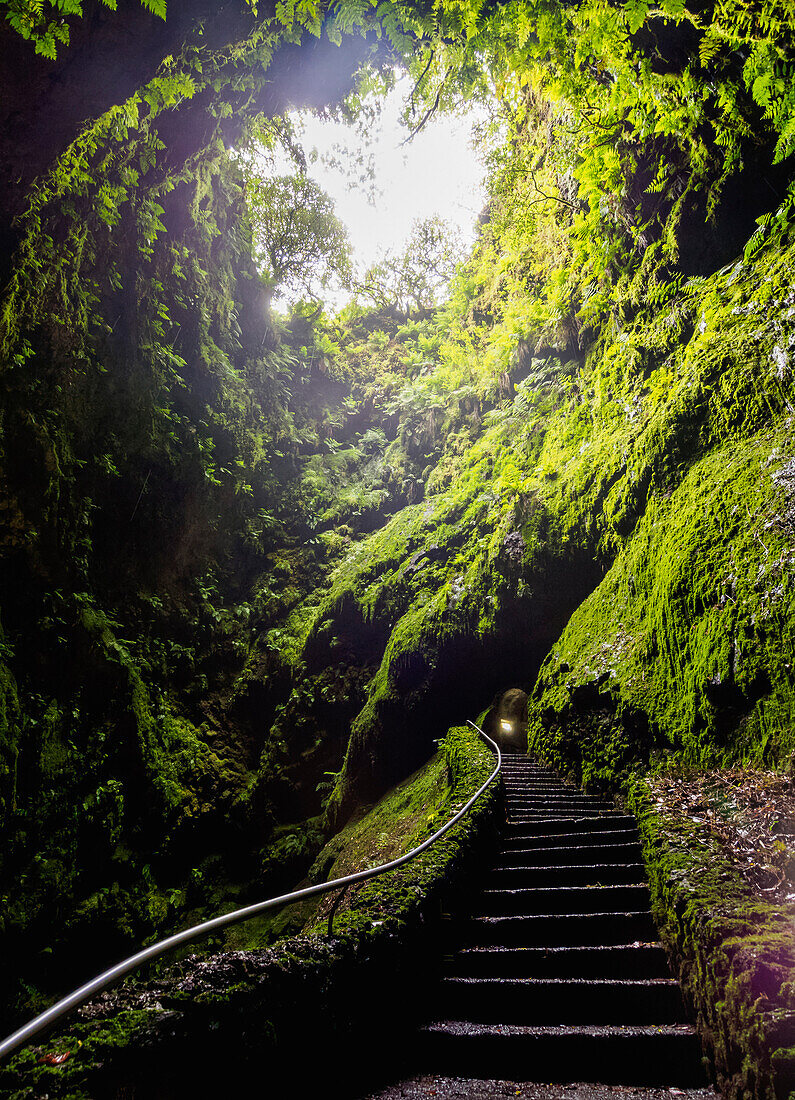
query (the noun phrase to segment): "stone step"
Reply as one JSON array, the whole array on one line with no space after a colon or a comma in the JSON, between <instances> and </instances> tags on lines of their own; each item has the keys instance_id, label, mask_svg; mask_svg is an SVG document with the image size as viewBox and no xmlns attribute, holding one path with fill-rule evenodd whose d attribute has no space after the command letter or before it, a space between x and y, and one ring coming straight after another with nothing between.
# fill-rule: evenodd
<instances>
[{"instance_id":1,"label":"stone step","mask_svg":"<svg viewBox=\"0 0 795 1100\"><path fill-rule=\"evenodd\" d=\"M557 784L564 784L571 787L576 785L565 780L555 773L547 769L534 769L506 766L504 765L501 771L500 776L503 781L507 779L519 779L524 778L537 779Z\"/></svg>"},{"instance_id":2,"label":"stone step","mask_svg":"<svg viewBox=\"0 0 795 1100\"><path fill-rule=\"evenodd\" d=\"M569 802L585 802L589 804L596 803L611 806L616 804L616 799L601 799L595 794L585 794L581 791L572 790L562 787L552 790L546 787L541 790L535 790L532 783L522 783L506 792L510 801L526 801L530 799L543 805L559 802L563 800Z\"/></svg>"},{"instance_id":3,"label":"stone step","mask_svg":"<svg viewBox=\"0 0 795 1100\"><path fill-rule=\"evenodd\" d=\"M575 831L591 831L610 827L612 819L618 812L604 811L590 811L582 809L570 810L556 810L554 816L536 812L520 810L514 812L506 811L506 831L511 835L547 835L552 831L558 831L563 828L571 829ZM586 827L590 824L590 830Z\"/></svg>"},{"instance_id":4,"label":"stone step","mask_svg":"<svg viewBox=\"0 0 795 1100\"><path fill-rule=\"evenodd\" d=\"M524 789L531 788L556 791L563 790L579 790L573 786L564 784L559 780L553 777L539 774L517 774L502 775L502 786L507 789Z\"/></svg>"},{"instance_id":5,"label":"stone step","mask_svg":"<svg viewBox=\"0 0 795 1100\"><path fill-rule=\"evenodd\" d=\"M551 790L547 787L537 790L533 787L532 783L523 783L506 791L509 801L513 802L532 799L543 804L557 802L563 799L574 802L603 802L607 805L614 805L614 799L597 799L595 795L585 794L581 791L569 791L564 787Z\"/></svg>"},{"instance_id":6,"label":"stone step","mask_svg":"<svg viewBox=\"0 0 795 1100\"><path fill-rule=\"evenodd\" d=\"M453 1073L458 1076L542 1081L546 1082L593 1081L607 1084L688 1087L702 1085L705 1079L699 1043L692 1028L685 1024L634 1026L563 1025L541 1027L495 1024L478 1024L455 1020L437 1020L421 1029L417 1051L420 1068L440 1074Z\"/></svg>"},{"instance_id":7,"label":"stone step","mask_svg":"<svg viewBox=\"0 0 795 1100\"><path fill-rule=\"evenodd\" d=\"M471 947L460 950L450 959L449 970L452 976L473 977L520 977L645 978L659 978L670 977L667 959L662 944L635 942L630 944L553 947L549 946L516 948L506 947Z\"/></svg>"},{"instance_id":8,"label":"stone step","mask_svg":"<svg viewBox=\"0 0 795 1100\"><path fill-rule=\"evenodd\" d=\"M524 865L506 865L497 867L487 875L486 884L488 888L504 888L560 886L626 885L645 882L645 866L639 862L624 861L612 863L596 863L560 865L553 864L532 866Z\"/></svg>"},{"instance_id":9,"label":"stone step","mask_svg":"<svg viewBox=\"0 0 795 1100\"><path fill-rule=\"evenodd\" d=\"M475 912L456 923L461 945L446 961L447 972L428 1004L436 1018L419 1031L415 1053L420 1071L456 1075L456 1096L475 1095L464 1086L471 1078L545 1082L557 1100L553 1082L603 1082L605 1087L661 1086L678 1091L706 1083L697 1037L687 1021L679 984L670 976L665 952L657 940L635 819L606 798L590 796L561 781L554 771L517 754L505 754L503 777L507 821L503 824L501 850L473 903Z\"/></svg>"},{"instance_id":10,"label":"stone step","mask_svg":"<svg viewBox=\"0 0 795 1100\"><path fill-rule=\"evenodd\" d=\"M571 784L564 784L560 778L551 773L540 771L518 770L502 770L501 777L503 784L518 783L535 783L541 785L549 785L555 787L566 787L570 789L577 789Z\"/></svg>"},{"instance_id":11,"label":"stone step","mask_svg":"<svg viewBox=\"0 0 795 1100\"><path fill-rule=\"evenodd\" d=\"M508 788L505 792L505 796L506 802L514 802L520 799L555 799L582 798L582 794L576 794L563 788L555 791L550 791L548 787L538 791L533 788L532 784L522 783L520 788L518 784L516 788Z\"/></svg>"},{"instance_id":12,"label":"stone step","mask_svg":"<svg viewBox=\"0 0 795 1100\"><path fill-rule=\"evenodd\" d=\"M511 818L526 818L533 821L559 818L582 817L590 818L595 815L607 816L620 814L626 816L624 812L611 803L592 802L562 798L551 804L546 801L536 803L520 800L506 802L506 808Z\"/></svg>"},{"instance_id":13,"label":"stone step","mask_svg":"<svg viewBox=\"0 0 795 1100\"><path fill-rule=\"evenodd\" d=\"M687 1022L679 984L671 978L639 979L448 977L441 982L434 1009L441 1016L482 1023L497 1021L508 1024L539 1025L580 1024L666 1024Z\"/></svg>"},{"instance_id":14,"label":"stone step","mask_svg":"<svg viewBox=\"0 0 795 1100\"><path fill-rule=\"evenodd\" d=\"M550 766L542 762L507 758L503 754L502 761L502 771L511 768L523 768L546 771L557 779L561 779L561 774Z\"/></svg>"},{"instance_id":15,"label":"stone step","mask_svg":"<svg viewBox=\"0 0 795 1100\"><path fill-rule=\"evenodd\" d=\"M522 837L557 835L566 832L587 832L636 828L635 818L617 811L597 815L589 816L584 815L570 816L558 814L554 817L540 816L515 819L506 823L505 833L507 840Z\"/></svg>"},{"instance_id":16,"label":"stone step","mask_svg":"<svg viewBox=\"0 0 795 1100\"><path fill-rule=\"evenodd\" d=\"M441 1100L554 1100L675 1100L721 1100L712 1088L676 1088L673 1093L667 1089L622 1086L618 1096L616 1086L590 1082L568 1081L563 1089L557 1084L510 1080L496 1080L491 1078L457 1077L435 1074L419 1074L368 1093L364 1100L428 1100L429 1096Z\"/></svg>"},{"instance_id":17,"label":"stone step","mask_svg":"<svg viewBox=\"0 0 795 1100\"><path fill-rule=\"evenodd\" d=\"M472 917L462 922L462 946L506 946L519 947L616 944L637 942L653 942L658 938L649 910L621 912L598 912L571 914L559 913Z\"/></svg>"},{"instance_id":18,"label":"stone step","mask_svg":"<svg viewBox=\"0 0 795 1100\"><path fill-rule=\"evenodd\" d=\"M507 808L512 817L520 813L542 813L549 817L553 817L562 810L567 813L576 810L585 810L592 812L617 809L615 803L609 802L602 802L597 799L576 799L570 794L560 794L551 799L535 799L528 795L522 795L514 799L509 799L506 803Z\"/></svg>"},{"instance_id":19,"label":"stone step","mask_svg":"<svg viewBox=\"0 0 795 1100\"><path fill-rule=\"evenodd\" d=\"M568 797L587 800L606 801L612 804L614 800L601 798L595 795L584 794L581 790L557 785L529 783L516 781L509 784L506 788L506 792L512 797L519 797L526 796L540 798L551 798Z\"/></svg>"},{"instance_id":20,"label":"stone step","mask_svg":"<svg viewBox=\"0 0 795 1100\"><path fill-rule=\"evenodd\" d=\"M475 902L476 915L498 915L571 914L638 911L648 908L650 904L649 889L643 882L627 885L605 885L528 887L493 889L486 889L479 894Z\"/></svg>"},{"instance_id":21,"label":"stone step","mask_svg":"<svg viewBox=\"0 0 795 1100\"><path fill-rule=\"evenodd\" d=\"M601 848L606 849L617 847L631 846L640 851L637 830L633 829L615 830L601 830L595 829L587 832L554 834L512 837L504 840L501 846L501 856L516 853L569 851Z\"/></svg>"}]
</instances>

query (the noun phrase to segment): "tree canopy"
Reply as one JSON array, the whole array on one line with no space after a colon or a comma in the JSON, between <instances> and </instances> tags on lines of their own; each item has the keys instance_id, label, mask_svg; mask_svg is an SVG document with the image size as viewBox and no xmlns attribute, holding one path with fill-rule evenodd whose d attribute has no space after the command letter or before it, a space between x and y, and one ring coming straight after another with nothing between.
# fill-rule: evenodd
<instances>
[{"instance_id":1,"label":"tree canopy","mask_svg":"<svg viewBox=\"0 0 795 1100\"><path fill-rule=\"evenodd\" d=\"M389 251L377 262L368 268L356 286L357 297L380 308L391 307L405 313L430 309L437 305L448 288L457 265L463 258L463 243L439 215L414 221L409 239L401 252Z\"/></svg>"},{"instance_id":2,"label":"tree canopy","mask_svg":"<svg viewBox=\"0 0 795 1100\"><path fill-rule=\"evenodd\" d=\"M346 284L350 274L350 248L345 228L335 214L332 200L319 185L304 174L264 177L255 173L247 179L247 195L255 262L275 296L289 294L316 298L321 291L333 283Z\"/></svg>"}]
</instances>

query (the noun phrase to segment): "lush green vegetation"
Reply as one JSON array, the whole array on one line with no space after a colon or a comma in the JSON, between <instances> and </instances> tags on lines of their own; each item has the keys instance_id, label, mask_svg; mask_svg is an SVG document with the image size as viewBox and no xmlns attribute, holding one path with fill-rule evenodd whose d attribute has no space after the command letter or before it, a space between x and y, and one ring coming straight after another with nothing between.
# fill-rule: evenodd
<instances>
[{"instance_id":1,"label":"lush green vegetation","mask_svg":"<svg viewBox=\"0 0 795 1100\"><path fill-rule=\"evenodd\" d=\"M337 913L331 938L327 934L328 897L322 900L320 915L312 904L291 917L295 925L308 924L307 935L282 940L270 950L226 951L219 969L210 961L194 955L166 973L110 998L98 1019L75 1022L47 1047L70 1057L57 1067L39 1062L36 1051L24 1050L0 1076L0 1087L14 1100L42 1094L78 1100L121 1089L175 1091L244 1086L265 1059L272 1088L281 1086L279 1057L288 1049L306 1057L307 1032L311 1034L313 1058L319 1069L325 1051L333 1058L349 1053L351 1081L363 1046L386 1027L397 1036L406 1019L406 1000L417 993L421 959L430 973L435 967L434 947L443 934L439 913L451 901L450 878L476 863L493 830L494 805L499 796L496 784L485 792L471 813L411 864L356 888ZM487 779L494 765L491 754L468 728L453 728L429 763L372 807L363 807L358 819L323 851L310 876L322 881L329 869L335 874L376 856L376 861L404 853L441 826ZM257 948L268 930L257 919L240 926L240 946ZM387 983L391 996L374 1014L372 1004ZM415 967L402 969L399 965L409 944L414 952ZM301 1080L313 1082L313 1065L301 1065Z\"/></svg>"},{"instance_id":2,"label":"lush green vegetation","mask_svg":"<svg viewBox=\"0 0 795 1100\"><path fill-rule=\"evenodd\" d=\"M8 1023L74 978L84 944L109 958L178 924L289 886L309 871L335 828L428 760L435 737L516 682L531 688L531 734L535 750L590 786L614 789L647 766L750 761L785 768L793 752L793 535L791 151L795 136L792 27L785 6L763 0L693 5L520 0L502 4L246 4L219 29L199 7L175 1L151 17L180 41L148 35L134 92L65 132L20 136L2 205L12 249L0 309L0 544L5 559L0 597L0 877ZM475 98L488 107L489 199L474 252L439 300L453 251L437 223L420 225L407 251L370 270L337 317L323 310L323 283L351 279L345 241L325 196L307 182L286 111L297 104L365 119L397 63L414 75L410 125ZM69 29L87 51L150 15L110 10L81 19L81 5L12 3L2 34L7 56L31 65L33 98L54 72L69 86ZM281 147L293 156L295 175L267 175L260 154ZM307 299L280 313L270 303L281 287ZM29 165L44 156L48 168L31 182Z\"/></svg>"}]
</instances>

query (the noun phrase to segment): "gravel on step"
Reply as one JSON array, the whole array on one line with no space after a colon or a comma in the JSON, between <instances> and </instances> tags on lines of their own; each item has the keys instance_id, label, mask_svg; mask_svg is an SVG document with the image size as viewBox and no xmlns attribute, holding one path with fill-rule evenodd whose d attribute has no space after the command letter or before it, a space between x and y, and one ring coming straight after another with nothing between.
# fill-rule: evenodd
<instances>
[{"instance_id":1,"label":"gravel on step","mask_svg":"<svg viewBox=\"0 0 795 1100\"><path fill-rule=\"evenodd\" d=\"M425 1100L429 1097L435 1097L439 1100L558 1100L673 1100L677 1097L687 1100L720 1100L713 1089L643 1088L583 1083L561 1084L526 1083L501 1080L487 1080L429 1075L423 1075L407 1079L369 1095L363 1100Z\"/></svg>"}]
</instances>

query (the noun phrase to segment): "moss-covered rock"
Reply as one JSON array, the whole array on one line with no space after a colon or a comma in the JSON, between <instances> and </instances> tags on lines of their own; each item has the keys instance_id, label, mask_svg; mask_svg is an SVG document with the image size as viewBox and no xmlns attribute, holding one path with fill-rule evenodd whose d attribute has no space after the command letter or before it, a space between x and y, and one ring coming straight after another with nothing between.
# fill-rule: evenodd
<instances>
[{"instance_id":1,"label":"moss-covered rock","mask_svg":"<svg viewBox=\"0 0 795 1100\"><path fill-rule=\"evenodd\" d=\"M730 1100L788 1100L792 1092L794 1066L792 1040L795 1023L795 950L792 937L792 903L766 901L711 835L655 797L654 780L635 780L629 791L629 806L637 816L658 927L697 1023L711 1067L723 1096Z\"/></svg>"},{"instance_id":2,"label":"moss-covered rock","mask_svg":"<svg viewBox=\"0 0 795 1100\"><path fill-rule=\"evenodd\" d=\"M480 859L493 834L500 789L492 785L465 818L413 862L361 886L336 918L333 938L325 935L324 913L304 913L309 931L266 950L228 951L219 955L191 956L156 979L106 995L80 1013L81 1018L42 1044L25 1049L0 1071L0 1090L12 1100L35 1100L39 1097L94 1098L126 1092L129 1096L184 1096L187 1091L233 1088L249 1082L257 1067L267 1066L269 1087L278 1088L298 1074L304 1083L314 1082L326 1059L342 1060L351 1079L385 1039L391 1048L412 1017L406 1010L408 994L421 1006L422 975L433 973L442 898L460 883L464 869ZM397 855L417 845L454 813L485 781L493 767L493 756L470 729L451 729L433 760L351 825L316 862L315 875L344 871ZM49 1056L66 1052L70 1057L55 1066Z\"/></svg>"},{"instance_id":3,"label":"moss-covered rock","mask_svg":"<svg viewBox=\"0 0 795 1100\"><path fill-rule=\"evenodd\" d=\"M679 346L667 367L636 377L637 397L630 420L637 423L624 463L598 517L601 545L619 550L604 580L571 618L540 673L532 698L532 741L538 751L589 783L614 782L655 753L693 762L740 760L785 764L793 750L793 623L791 486L789 480L791 374L779 375L775 353L786 316L784 293L794 255L788 251L747 272L739 266L704 283L697 296L702 319L689 342ZM662 369L668 372L664 390L647 389ZM631 488L635 502L627 513Z\"/></svg>"}]
</instances>

